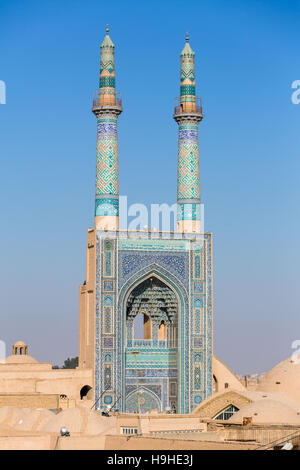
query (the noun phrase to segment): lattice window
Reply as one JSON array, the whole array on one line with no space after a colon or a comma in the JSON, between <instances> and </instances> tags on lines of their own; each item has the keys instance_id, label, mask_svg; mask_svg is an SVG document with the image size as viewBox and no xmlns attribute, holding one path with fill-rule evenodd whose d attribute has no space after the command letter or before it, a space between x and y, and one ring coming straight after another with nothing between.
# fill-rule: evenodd
<instances>
[{"instance_id":1,"label":"lattice window","mask_svg":"<svg viewBox=\"0 0 300 470\"><path fill-rule=\"evenodd\" d=\"M227 407L222 411L216 415L213 419L223 420L227 420L236 412L240 410L235 406L233 405L230 405Z\"/></svg>"}]
</instances>

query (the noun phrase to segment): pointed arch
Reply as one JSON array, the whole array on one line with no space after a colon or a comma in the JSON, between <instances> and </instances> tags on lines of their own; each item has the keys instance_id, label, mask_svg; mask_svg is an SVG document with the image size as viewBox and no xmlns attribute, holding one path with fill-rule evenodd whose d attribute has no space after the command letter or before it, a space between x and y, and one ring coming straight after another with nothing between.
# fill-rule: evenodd
<instances>
[{"instance_id":1,"label":"pointed arch","mask_svg":"<svg viewBox=\"0 0 300 470\"><path fill-rule=\"evenodd\" d=\"M129 393L126 397L126 412L134 412L138 411L138 407L141 413L144 413L152 409L156 409L161 412L162 406L161 399L151 390L146 387L141 386Z\"/></svg>"},{"instance_id":2,"label":"pointed arch","mask_svg":"<svg viewBox=\"0 0 300 470\"><path fill-rule=\"evenodd\" d=\"M119 303L125 297L126 301L131 292L137 285L153 276L155 276L160 280L166 284L177 296L179 301L183 299L187 302L188 294L186 288L178 278L161 266L156 263L152 263L151 265L136 272L136 273L126 280L120 291L119 298Z\"/></svg>"},{"instance_id":3,"label":"pointed arch","mask_svg":"<svg viewBox=\"0 0 300 470\"><path fill-rule=\"evenodd\" d=\"M160 323L158 330L158 340L165 340L166 338L166 325L164 320L163 319Z\"/></svg>"},{"instance_id":4,"label":"pointed arch","mask_svg":"<svg viewBox=\"0 0 300 470\"><path fill-rule=\"evenodd\" d=\"M122 409L125 409L126 396L125 389L125 385L126 381L125 376L125 355L124 353L126 333L126 307L128 298L133 290L142 282L154 276L172 290L177 300L178 310L178 356L179 354L178 363L186 365L178 370L178 382L180 385L178 396L178 412L185 413L189 408L189 365L190 361L189 352L189 334L188 323L189 301L188 293L186 288L180 279L157 263L153 263L136 272L126 280L120 289L117 304L117 329L116 334L119 339L117 346L117 355L120 359L117 364L117 388L119 392L124 398L122 401ZM167 404L162 405L167 407Z\"/></svg>"}]
</instances>

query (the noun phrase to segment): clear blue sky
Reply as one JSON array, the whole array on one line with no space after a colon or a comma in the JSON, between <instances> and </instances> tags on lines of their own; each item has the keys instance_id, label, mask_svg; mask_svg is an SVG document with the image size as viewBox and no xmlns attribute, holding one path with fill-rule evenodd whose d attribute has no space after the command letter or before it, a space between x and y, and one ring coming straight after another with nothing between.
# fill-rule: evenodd
<instances>
[{"instance_id":1,"label":"clear blue sky","mask_svg":"<svg viewBox=\"0 0 300 470\"><path fill-rule=\"evenodd\" d=\"M104 37L106 24L110 23L110 35L116 46L117 89L122 92L124 111L119 120L120 193L128 196L130 203L176 203L177 124L172 119L174 97L179 95L179 54L184 44L186 31L190 32L190 43L196 54L197 94L203 98L205 118L200 125L200 163L202 200L205 205L205 228L214 234L214 352L237 373L263 372L292 353L291 342L300 338L299 239L299 190L300 106L291 103L291 83L300 78L299 34L300 28L300 1L256 0L124 1L62 0L0 0L0 77L7 85L7 105L0 105L1 204L0 337L9 345L21 338L29 343L30 353L39 360L61 364L66 357L77 355L78 315L78 287L85 278L85 256L86 230L93 225L95 165L96 121L91 111L92 95L98 84L100 44Z\"/></svg>"}]
</instances>

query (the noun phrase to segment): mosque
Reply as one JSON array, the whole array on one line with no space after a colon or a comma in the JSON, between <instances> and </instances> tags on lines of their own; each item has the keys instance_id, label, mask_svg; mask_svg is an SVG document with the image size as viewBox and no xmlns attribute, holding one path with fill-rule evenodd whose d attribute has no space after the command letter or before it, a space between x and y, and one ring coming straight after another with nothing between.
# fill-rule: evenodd
<instances>
[{"instance_id":1,"label":"mosque","mask_svg":"<svg viewBox=\"0 0 300 470\"><path fill-rule=\"evenodd\" d=\"M95 196L95 224L87 232L86 259L86 279L79 289L79 366L75 369L53 369L51 364L41 364L28 354L28 346L23 342L14 343L11 356L0 364L0 448L1 444L1 424L5 418L11 427L12 412L1 414L1 410L7 407L53 410L90 409L84 419L81 410L75 419L96 423L91 410L109 410L117 416L112 433L148 435L160 437L162 432L169 433L191 432L198 433L213 432L215 441L219 441L221 427L224 439L242 442L248 439L262 443L269 442L272 436L283 436L292 430L300 430L300 403L299 364L289 358L255 381L243 380L233 374L213 353L213 284L212 233L204 233L201 214L198 127L203 118L202 105L195 93L195 55L190 45L188 35L180 57L180 96L176 102L173 117L178 127L177 225L174 231L163 231L151 229L135 230L120 230L119 223L118 117L122 112L122 101L115 88L115 48L107 30L101 49L99 90L94 97L92 110L97 120L96 187ZM152 429L149 420L136 421L137 416L152 417ZM57 425L53 424L42 432L52 432ZM45 413L45 422L50 417ZM81 432L89 432L81 427Z\"/></svg>"},{"instance_id":2,"label":"mosque","mask_svg":"<svg viewBox=\"0 0 300 470\"><path fill-rule=\"evenodd\" d=\"M107 32L101 47L99 91L93 101L93 112L97 119L97 148L95 214L95 227L88 231L87 268L87 279L80 291L80 343L79 352L80 366L94 369L95 399L101 396L97 406L102 407L118 400L118 405L123 411L132 412L137 410L138 404L143 413L155 408L162 410L170 408L175 412L188 413L212 393L212 235L201 231L199 152L198 141L198 126L203 118L202 108L195 93L195 73L194 54L187 39L181 54L180 95L173 116L178 126L177 230L170 233L150 230L131 232L119 229L119 183L117 122L123 106L115 88L115 72L114 45ZM143 334L137 334L139 317L143 323Z\"/></svg>"}]
</instances>

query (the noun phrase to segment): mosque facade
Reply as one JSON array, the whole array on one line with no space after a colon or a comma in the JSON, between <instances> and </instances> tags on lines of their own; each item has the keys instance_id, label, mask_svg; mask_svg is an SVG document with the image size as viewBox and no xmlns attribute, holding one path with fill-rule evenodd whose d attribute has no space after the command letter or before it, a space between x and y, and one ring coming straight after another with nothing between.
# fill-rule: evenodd
<instances>
[{"instance_id":1,"label":"mosque facade","mask_svg":"<svg viewBox=\"0 0 300 470\"><path fill-rule=\"evenodd\" d=\"M164 232L159 230L119 230L119 215L118 117L122 112L122 102L115 89L115 48L107 32L101 48L99 90L94 97L92 110L97 120L96 190L95 199L95 227L88 230L86 280L80 288L79 331L79 367L93 369L95 408L100 409L107 406L127 412L142 412L171 410L175 413L189 413L212 393L212 281L212 234L204 232L201 218L198 126L203 117L201 104L195 93L195 73L194 54L187 39L181 54L180 96L176 101L173 117L178 125L177 225L175 231Z\"/></svg>"}]
</instances>

